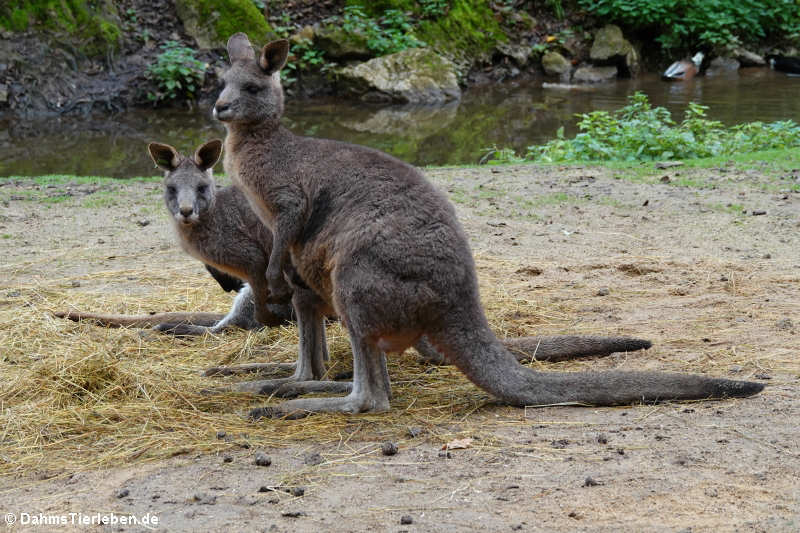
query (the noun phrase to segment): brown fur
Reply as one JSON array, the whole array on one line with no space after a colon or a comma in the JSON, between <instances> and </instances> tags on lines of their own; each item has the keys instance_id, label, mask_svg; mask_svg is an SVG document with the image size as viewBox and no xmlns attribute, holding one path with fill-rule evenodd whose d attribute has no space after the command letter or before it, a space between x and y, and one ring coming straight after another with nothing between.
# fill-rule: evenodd
<instances>
[{"instance_id":1,"label":"brown fur","mask_svg":"<svg viewBox=\"0 0 800 533\"><path fill-rule=\"evenodd\" d=\"M448 200L413 167L374 149L328 140L296 136L280 125L284 100L279 75L288 53L288 41L276 41L264 46L257 59L245 34L235 34L227 43L231 66L223 76L226 85L215 105L214 114L227 128L225 168L246 195L257 215L273 231L273 247L266 273L271 293L281 297L289 291L280 273L290 259L304 281L347 326L354 355L353 391L346 397L291 400L274 409L255 411L254 416L325 411L356 412L388 410L391 393L384 352L402 351L424 335L474 383L510 405L577 404L609 405L648 401L749 396L762 390L762 384L689 375L636 372L577 373L539 373L522 366L492 333L480 305L475 268L466 237Z\"/></svg>"}]
</instances>

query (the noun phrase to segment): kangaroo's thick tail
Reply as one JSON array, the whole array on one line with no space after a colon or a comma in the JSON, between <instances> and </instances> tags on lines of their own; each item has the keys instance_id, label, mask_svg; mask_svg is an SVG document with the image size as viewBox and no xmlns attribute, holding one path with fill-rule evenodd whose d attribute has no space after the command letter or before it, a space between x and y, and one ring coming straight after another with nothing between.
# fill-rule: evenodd
<instances>
[{"instance_id":1,"label":"kangaroo's thick tail","mask_svg":"<svg viewBox=\"0 0 800 533\"><path fill-rule=\"evenodd\" d=\"M442 331L429 333L430 342L475 383L507 404L518 406L538 406L558 404L591 405L601 406L677 400L715 399L750 396L761 391L764 385L758 383L705 377L700 375L642 372L542 373L520 365L514 355L501 344L491 331L482 316L474 316L458 322L454 321Z\"/></svg>"},{"instance_id":2,"label":"kangaroo's thick tail","mask_svg":"<svg viewBox=\"0 0 800 533\"><path fill-rule=\"evenodd\" d=\"M650 348L652 344L649 340L625 337L579 336L565 336L520 337L500 339L501 343L521 362L526 362L534 360L540 361L555 362L594 356L605 356L618 352L633 351ZM432 364L445 364L445 358L437 351L424 335L413 347L421 354L421 361Z\"/></svg>"},{"instance_id":3,"label":"kangaroo's thick tail","mask_svg":"<svg viewBox=\"0 0 800 533\"><path fill-rule=\"evenodd\" d=\"M170 312L142 315L116 315L71 311L52 313L55 317L68 319L74 321L88 321L99 326L116 328L121 327L149 328L163 323L195 325L200 326L213 326L222 319L225 315L217 313L193 312Z\"/></svg>"},{"instance_id":4,"label":"kangaroo's thick tail","mask_svg":"<svg viewBox=\"0 0 800 533\"><path fill-rule=\"evenodd\" d=\"M593 356L603 356L618 352L633 351L650 348L653 344L648 340L624 337L582 336L551 336L507 338L499 340L519 361L527 361L534 360L554 362Z\"/></svg>"}]
</instances>

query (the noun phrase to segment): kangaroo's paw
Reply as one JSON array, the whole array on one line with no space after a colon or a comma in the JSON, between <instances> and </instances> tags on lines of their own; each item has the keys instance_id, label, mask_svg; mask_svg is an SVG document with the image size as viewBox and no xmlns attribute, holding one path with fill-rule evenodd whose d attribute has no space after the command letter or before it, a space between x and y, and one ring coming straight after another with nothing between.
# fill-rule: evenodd
<instances>
[{"instance_id":1,"label":"kangaroo's paw","mask_svg":"<svg viewBox=\"0 0 800 533\"><path fill-rule=\"evenodd\" d=\"M316 393L350 393L352 390L352 382L322 381L298 381L284 384L279 387L274 391L273 395L277 397L286 398L294 398L303 394Z\"/></svg>"},{"instance_id":2,"label":"kangaroo's paw","mask_svg":"<svg viewBox=\"0 0 800 533\"><path fill-rule=\"evenodd\" d=\"M225 366L216 366L207 368L202 375L207 376L224 376L257 373L269 374L281 372L294 371L296 367L296 363L252 363L248 364Z\"/></svg>"}]
</instances>

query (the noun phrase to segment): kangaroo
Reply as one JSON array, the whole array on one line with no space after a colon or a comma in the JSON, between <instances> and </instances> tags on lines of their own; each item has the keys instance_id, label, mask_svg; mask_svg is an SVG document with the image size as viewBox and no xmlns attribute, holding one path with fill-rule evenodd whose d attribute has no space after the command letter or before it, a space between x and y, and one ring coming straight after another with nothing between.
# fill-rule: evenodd
<instances>
[{"instance_id":1,"label":"kangaroo","mask_svg":"<svg viewBox=\"0 0 800 533\"><path fill-rule=\"evenodd\" d=\"M231 326L249 330L285 322L292 318L291 306L266 303L267 294L265 272L272 246L272 234L257 217L243 193L237 187L227 187L217 190L211 172L221 149L221 141L211 141L198 148L193 158L187 158L167 144L152 143L147 147L151 158L165 172L164 199L182 248L202 262L225 291L240 291L227 315L207 313L162 313L151 315L114 315L78 312L54 313L58 317L79 320L90 320L107 327L148 327L178 335L198 335L206 332L217 333ZM608 355L615 352L645 349L651 346L650 341L623 337L563 336L504 338L503 343L521 360L559 361L581 357ZM206 370L206 375L223 375L295 368L276 363L257 363L227 367L212 367ZM267 394L284 384L286 380L264 380L235 386L234 390ZM424 337L414 346L425 363L443 364L443 358ZM324 338L319 341L323 359L327 360ZM257 316L256 309L267 307L266 315ZM312 375L317 379L325 372L319 367ZM316 306L316 301L309 295L304 295L305 300ZM302 285L302 281L294 279L295 284ZM253 291L252 287L261 287L260 291Z\"/></svg>"},{"instance_id":2,"label":"kangaroo","mask_svg":"<svg viewBox=\"0 0 800 533\"><path fill-rule=\"evenodd\" d=\"M322 299L326 313L338 315L348 330L353 354L353 387L344 397L296 399L251 411L251 416L302 416L316 412L379 412L389 410L391 393L385 353L405 350L425 334L435 348L477 385L505 403L513 406L570 405L610 405L669 400L683 400L749 396L763 390L763 384L693 375L643 372L541 373L521 365L492 333L480 304L474 263L465 234L449 201L416 168L377 150L336 141L296 136L280 124L285 102L279 74L288 57L288 40L268 42L256 55L245 33L234 34L227 43L230 65L222 77L225 84L212 111L226 127L224 166L264 224L273 231L273 245L266 274L271 301L284 301L292 291L280 273L291 262L303 281Z\"/></svg>"}]
</instances>

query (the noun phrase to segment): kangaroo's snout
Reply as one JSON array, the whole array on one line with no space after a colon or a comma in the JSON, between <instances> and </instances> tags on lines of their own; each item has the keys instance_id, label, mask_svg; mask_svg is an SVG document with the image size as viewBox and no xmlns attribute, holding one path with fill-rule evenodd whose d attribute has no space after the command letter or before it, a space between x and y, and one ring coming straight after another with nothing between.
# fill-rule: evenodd
<instances>
[{"instance_id":1,"label":"kangaroo's snout","mask_svg":"<svg viewBox=\"0 0 800 533\"><path fill-rule=\"evenodd\" d=\"M213 117L219 120L225 120L230 114L231 108L231 104L228 102L223 102L217 101L213 109L212 113Z\"/></svg>"},{"instance_id":2,"label":"kangaroo's snout","mask_svg":"<svg viewBox=\"0 0 800 533\"><path fill-rule=\"evenodd\" d=\"M190 217L194 211L194 210L193 206L181 206L179 209L181 215L186 218Z\"/></svg>"}]
</instances>

